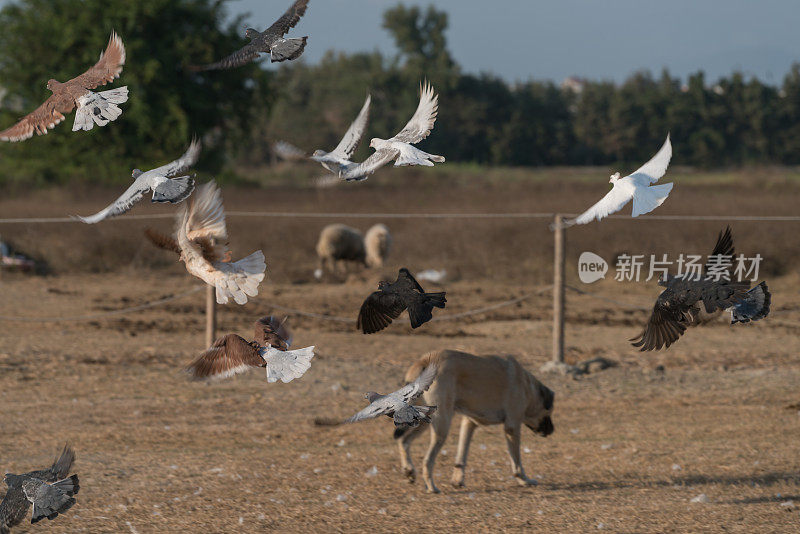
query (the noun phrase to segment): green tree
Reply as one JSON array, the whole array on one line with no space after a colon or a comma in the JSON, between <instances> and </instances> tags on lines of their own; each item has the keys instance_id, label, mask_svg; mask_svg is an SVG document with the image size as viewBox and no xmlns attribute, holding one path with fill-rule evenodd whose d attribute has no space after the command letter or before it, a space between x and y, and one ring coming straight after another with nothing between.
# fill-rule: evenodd
<instances>
[{"instance_id":1,"label":"green tree","mask_svg":"<svg viewBox=\"0 0 800 534\"><path fill-rule=\"evenodd\" d=\"M186 64L209 61L244 45L239 18L226 26L225 0L138 0L134 2L114 2L112 7L107 0L19 0L0 9L0 83L8 93L7 98L20 100L17 109L0 112L0 125L3 129L44 101L50 94L45 85L49 77L64 81L82 72L96 61L112 30L117 30L126 45L127 61L119 80L98 90L128 85L130 100L122 105L123 115L112 124L86 132L70 132L72 116L48 135L13 144L0 144L0 181L8 180L57 182L75 179L125 182L132 167L160 163L181 153L193 134L225 131L218 144L223 149L204 153L203 165L220 168L222 154L248 137L254 105L267 106L267 74L255 64L229 71L198 74L187 72Z\"/></svg>"}]
</instances>

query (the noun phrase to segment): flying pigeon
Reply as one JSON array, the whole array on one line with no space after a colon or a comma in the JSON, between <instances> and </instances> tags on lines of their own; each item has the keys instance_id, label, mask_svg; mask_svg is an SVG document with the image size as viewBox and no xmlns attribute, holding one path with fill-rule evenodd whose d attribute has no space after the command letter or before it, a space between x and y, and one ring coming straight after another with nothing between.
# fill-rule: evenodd
<instances>
[{"instance_id":1,"label":"flying pigeon","mask_svg":"<svg viewBox=\"0 0 800 534\"><path fill-rule=\"evenodd\" d=\"M387 140L373 137L369 146L377 150L364 161L358 164L352 163L340 167L339 176L349 181L357 181L364 180L378 169L396 159L395 166L418 165L433 166L433 162L445 162L445 157L427 153L413 146L427 137L434 126L438 111L438 96L434 94L432 86L426 81L420 88L420 102L412 118L398 134Z\"/></svg>"},{"instance_id":2,"label":"flying pigeon","mask_svg":"<svg viewBox=\"0 0 800 534\"><path fill-rule=\"evenodd\" d=\"M430 423L430 416L436 410L436 406L415 406L410 404L419 396L428 389L436 377L437 369L435 365L428 365L414 381L393 392L386 395L382 395L372 391L366 393L365 398L371 403L365 408L345 421L345 423L357 422L385 415L393 419L395 426L395 437L402 435L408 428L415 427L423 422Z\"/></svg>"},{"instance_id":3,"label":"flying pigeon","mask_svg":"<svg viewBox=\"0 0 800 534\"><path fill-rule=\"evenodd\" d=\"M620 178L620 172L613 174L609 181L614 186L602 199L576 218L565 222L565 226L588 223L595 219L599 221L609 215L622 209L629 201L633 200L632 217L636 217L650 212L663 203L671 191L673 184L653 185L665 174L672 155L672 149L669 133L665 143L653 158L630 175Z\"/></svg>"},{"instance_id":4,"label":"flying pigeon","mask_svg":"<svg viewBox=\"0 0 800 534\"><path fill-rule=\"evenodd\" d=\"M302 376L310 368L311 360L314 356L314 346L290 351L292 336L285 324L272 316L266 316L255 322L254 341L250 342L235 334L228 334L218 339L201 355L187 367L187 371L196 379L225 378L247 371L252 368L266 368L267 381L272 383L278 380L287 383Z\"/></svg>"},{"instance_id":5,"label":"flying pigeon","mask_svg":"<svg viewBox=\"0 0 800 534\"><path fill-rule=\"evenodd\" d=\"M109 218L115 217L129 211L148 191L152 191L152 202L169 203L179 203L186 199L194 190L195 184L193 178L187 175L177 176L185 172L195 164L200 152L200 143L195 139L180 158L166 165L143 172L138 169L133 169L132 176L134 182L115 202L94 215L87 217L76 216L78 220L88 224L93 224Z\"/></svg>"},{"instance_id":6,"label":"flying pigeon","mask_svg":"<svg viewBox=\"0 0 800 534\"><path fill-rule=\"evenodd\" d=\"M337 146L330 153L320 149L315 151L310 158L318 162L326 169L337 174L341 168L354 164L350 159L354 153L367 127L369 116L369 112L371 101L371 95L368 94L362 107L356 118L352 123Z\"/></svg>"},{"instance_id":7,"label":"flying pigeon","mask_svg":"<svg viewBox=\"0 0 800 534\"><path fill-rule=\"evenodd\" d=\"M108 83L119 77L126 58L124 45L121 39L116 33L112 32L108 45L95 65L79 76L63 83L50 79L47 83L47 87L53 94L38 108L21 119L17 124L0 132L0 140L14 142L31 138L34 132L40 135L46 134L64 119L64 114L70 112L77 106L74 125L72 131L92 129L95 123L99 126L105 126L108 122L116 120L123 111L116 105L126 102L128 98L128 90L126 86L95 93L90 90Z\"/></svg>"},{"instance_id":8,"label":"flying pigeon","mask_svg":"<svg viewBox=\"0 0 800 534\"><path fill-rule=\"evenodd\" d=\"M250 28L246 29L245 36L251 41L246 45L236 52L218 62L207 65L189 67L195 71L203 71L235 68L246 64L258 58L260 54L269 52L271 62L279 62L296 59L303 53L308 37L283 39L284 35L297 24L307 9L308 0L296 0L285 13L271 26L263 32Z\"/></svg>"},{"instance_id":9,"label":"flying pigeon","mask_svg":"<svg viewBox=\"0 0 800 534\"><path fill-rule=\"evenodd\" d=\"M27 514L29 507L33 504L31 523L36 523L44 518L51 520L72 507L76 502L75 496L80 488L77 475L68 476L75 458L74 451L66 445L59 458L48 468L19 475L7 473L4 479L8 489L0 505L0 534L9 534L11 528L21 523Z\"/></svg>"},{"instance_id":10,"label":"flying pigeon","mask_svg":"<svg viewBox=\"0 0 800 534\"><path fill-rule=\"evenodd\" d=\"M213 180L199 187L197 192L188 206L184 204L177 215L177 226L175 238L163 235L149 229L144 232L156 246L178 253L188 272L216 288L216 303L226 304L231 297L237 304L244 305L249 297L258 295L258 285L263 280L266 267L264 253L259 250L240 260L234 262L230 260L230 253L224 245L218 245L215 241L224 242L228 240L221 194Z\"/></svg>"},{"instance_id":11,"label":"flying pigeon","mask_svg":"<svg viewBox=\"0 0 800 534\"><path fill-rule=\"evenodd\" d=\"M720 313L724 310L731 309L732 323L761 319L768 314L771 297L765 282L748 291L749 282L734 281L728 272L720 272L721 277L717 280L711 275L712 265L710 260L698 277L687 273L680 276L669 276L659 281L659 285L667 287L657 299L648 323L637 337L630 340L635 347L639 347L641 351L659 350L663 347L667 348L679 338L689 326L695 326L701 322L701 317ZM725 258L732 261L734 250L730 227L720 234L710 257ZM732 280L724 280L725 276Z\"/></svg>"},{"instance_id":12,"label":"flying pigeon","mask_svg":"<svg viewBox=\"0 0 800 534\"><path fill-rule=\"evenodd\" d=\"M446 303L445 292L426 293L406 268L400 268L396 282L391 283L381 280L378 285L379 290L369 295L362 305L357 320L357 328L362 330L366 334L374 333L384 329L405 310L408 309L411 327L415 329L431 319L433 307L444 308Z\"/></svg>"}]
</instances>

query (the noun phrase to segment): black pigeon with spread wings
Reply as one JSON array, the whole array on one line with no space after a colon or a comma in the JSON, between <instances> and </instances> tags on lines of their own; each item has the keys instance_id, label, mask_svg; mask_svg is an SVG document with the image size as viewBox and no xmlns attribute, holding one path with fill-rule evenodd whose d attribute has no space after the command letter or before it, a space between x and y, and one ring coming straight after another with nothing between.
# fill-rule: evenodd
<instances>
[{"instance_id":1,"label":"black pigeon with spread wings","mask_svg":"<svg viewBox=\"0 0 800 534\"><path fill-rule=\"evenodd\" d=\"M765 283L760 284L748 292L749 282L733 280L729 269L721 269L730 280L714 279L711 272L726 262L713 263L710 259L700 276L668 276L666 280L661 280L658 284L667 287L658 297L649 320L641 333L630 341L642 351L658 350L668 347L680 338L688 327L697 325L701 315L719 313L723 310L730 309L735 322L761 319L769 313L770 296ZM724 232L720 232L715 246L710 257L726 258L732 261L735 253L730 226Z\"/></svg>"},{"instance_id":2,"label":"black pigeon with spread wings","mask_svg":"<svg viewBox=\"0 0 800 534\"><path fill-rule=\"evenodd\" d=\"M384 329L407 308L412 328L417 328L431 319L433 307L444 308L446 303L445 292L426 293L406 268L400 268L396 282L391 283L383 281L379 282L379 290L371 294L362 304L357 321L357 328L368 334L374 333Z\"/></svg>"},{"instance_id":3,"label":"black pigeon with spread wings","mask_svg":"<svg viewBox=\"0 0 800 534\"><path fill-rule=\"evenodd\" d=\"M30 472L19 475L7 473L3 479L9 488L0 504L0 534L9 534L11 528L21 523L27 514L29 507L33 504L31 523L35 523L45 518L52 520L73 506L76 501L74 497L80 489L77 475L68 476L75 458L74 451L66 445L60 456L49 468Z\"/></svg>"},{"instance_id":4,"label":"black pigeon with spread wings","mask_svg":"<svg viewBox=\"0 0 800 534\"><path fill-rule=\"evenodd\" d=\"M284 39L284 35L297 24L307 9L308 0L296 0L282 16L271 26L261 33L253 28L248 28L245 35L251 41L246 45L236 52L216 63L200 66L193 66L189 68L194 71L203 71L236 68L255 60L263 53L269 53L271 62L279 62L296 59L303 53L308 37Z\"/></svg>"}]
</instances>

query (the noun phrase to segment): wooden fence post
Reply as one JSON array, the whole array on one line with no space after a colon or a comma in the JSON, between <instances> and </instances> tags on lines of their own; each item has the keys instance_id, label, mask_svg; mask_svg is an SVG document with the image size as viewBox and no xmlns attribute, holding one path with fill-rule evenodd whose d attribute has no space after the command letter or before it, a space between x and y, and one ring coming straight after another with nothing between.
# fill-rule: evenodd
<instances>
[{"instance_id":1,"label":"wooden fence post","mask_svg":"<svg viewBox=\"0 0 800 534\"><path fill-rule=\"evenodd\" d=\"M206 334L205 339L206 343L206 347L210 347L215 340L216 320L216 304L215 287L211 285L207 285L206 292Z\"/></svg>"},{"instance_id":2,"label":"wooden fence post","mask_svg":"<svg viewBox=\"0 0 800 534\"><path fill-rule=\"evenodd\" d=\"M565 267L565 230L563 224L563 218L561 214L556 214L554 221L554 265L553 288L553 346L552 361L564 364L564 323L565 289L564 271Z\"/></svg>"}]
</instances>

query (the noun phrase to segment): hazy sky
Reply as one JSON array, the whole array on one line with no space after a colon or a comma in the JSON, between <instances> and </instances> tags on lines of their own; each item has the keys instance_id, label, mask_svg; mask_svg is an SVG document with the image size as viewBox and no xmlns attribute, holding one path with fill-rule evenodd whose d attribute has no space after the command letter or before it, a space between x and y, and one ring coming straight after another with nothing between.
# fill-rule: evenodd
<instances>
[{"instance_id":1,"label":"hazy sky","mask_svg":"<svg viewBox=\"0 0 800 534\"><path fill-rule=\"evenodd\" d=\"M560 80L569 75L620 80L635 71L646 67L657 74L665 65L673 74L683 76L699 69L705 70L712 79L737 69L778 84L794 59L800 59L800 0L455 0L405 1L406 5L428 5L432 3L449 14L448 44L457 62L468 72L492 72L510 80L534 78ZM306 61L316 61L330 48L348 51L379 49L392 52L392 41L381 25L383 10L398 3L393 0L311 0L305 17L295 30L295 34L311 36L305 54ZM253 13L248 20L258 28L269 24L290 4L289 0L237 0L228 4L233 11Z\"/></svg>"},{"instance_id":2,"label":"hazy sky","mask_svg":"<svg viewBox=\"0 0 800 534\"><path fill-rule=\"evenodd\" d=\"M574 75L597 79L621 80L636 70L649 69L656 74L666 65L674 75L684 76L699 69L705 70L711 80L737 69L772 83L779 83L795 58L800 59L800 0L439 0L427 1L405 0L406 4L428 5L432 3L449 14L450 26L447 33L450 51L467 72L492 72L509 80L548 79L560 81L567 76ZM383 11L396 4L397 0L310 0L309 10L292 34L311 36L303 58L315 62L329 49L354 51L379 49L386 52L393 51L392 41L381 25ZM228 4L232 12L251 12L248 22L261 30L275 20L290 4L290 0L234 0Z\"/></svg>"}]
</instances>

